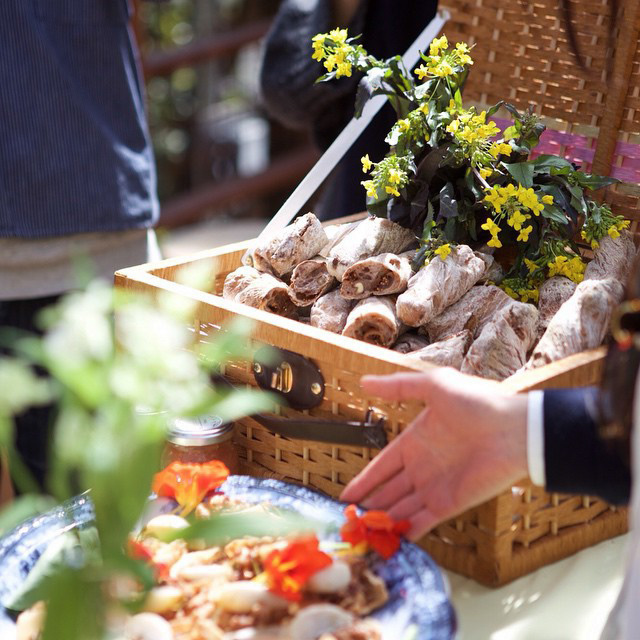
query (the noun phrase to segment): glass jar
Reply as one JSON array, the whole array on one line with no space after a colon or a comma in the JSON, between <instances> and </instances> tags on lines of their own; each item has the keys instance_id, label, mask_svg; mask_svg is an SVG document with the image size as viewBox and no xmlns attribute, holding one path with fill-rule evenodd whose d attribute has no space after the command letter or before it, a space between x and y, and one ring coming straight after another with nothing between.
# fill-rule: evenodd
<instances>
[{"instance_id":1,"label":"glass jar","mask_svg":"<svg viewBox=\"0 0 640 640\"><path fill-rule=\"evenodd\" d=\"M202 416L198 418L188 419L181 418L174 421L168 433L164 456L165 465L175 461L200 463L215 460L223 462L228 468L231 474L237 474L239 470L239 464L237 452L233 439L234 423L224 423L218 416Z\"/></svg>"}]
</instances>

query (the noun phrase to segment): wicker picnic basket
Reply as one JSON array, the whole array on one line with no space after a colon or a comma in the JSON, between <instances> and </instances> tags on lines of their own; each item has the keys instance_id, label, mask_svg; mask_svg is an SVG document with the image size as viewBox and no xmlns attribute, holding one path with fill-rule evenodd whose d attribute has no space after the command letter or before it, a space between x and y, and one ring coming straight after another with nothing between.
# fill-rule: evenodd
<instances>
[{"instance_id":1,"label":"wicker picnic basket","mask_svg":"<svg viewBox=\"0 0 640 640\"><path fill-rule=\"evenodd\" d=\"M444 30L450 40L476 43L473 68L465 94L465 101L491 105L503 98L522 108L534 103L548 126L540 151L558 153L600 174L612 174L626 181L605 195L618 212L635 220L640 188L635 183L640 172L640 97L638 35L640 23L640 0L621 1L615 39L608 39L608 12L615 3L605 0L573 3L578 43L586 56L587 73L580 71L568 47L555 0L538 0L533 4L518 0L449 0L451 18ZM417 404L391 404L362 394L358 380L363 373L380 374L419 369L421 365L407 365L400 354L224 300L220 295L225 276L239 266L248 243L240 243L182 258L123 270L116 274L116 284L128 290L184 296L199 302L194 328L201 339L217 331L239 314L253 320L252 340L256 350L266 344L298 354L318 369L320 382L309 384L318 401L311 409L282 408L279 416L295 424L312 419L330 422L362 421L369 410L385 418L384 430L391 439L410 423L420 408ZM421 542L440 565L495 587L627 529L627 511L613 508L597 498L549 494L524 480L509 491L436 528ZM334 496L374 456L376 449L298 440L275 434L250 417L238 422L236 437L246 474L276 477L314 487ZM578 354L503 382L517 391L550 387L569 387L596 383L601 375L604 348ZM179 271L197 262L216 274L214 293L203 292L177 283ZM236 383L255 385L262 367L255 361L229 363L224 373ZM289 385L296 373L279 369L273 380L275 386Z\"/></svg>"}]
</instances>

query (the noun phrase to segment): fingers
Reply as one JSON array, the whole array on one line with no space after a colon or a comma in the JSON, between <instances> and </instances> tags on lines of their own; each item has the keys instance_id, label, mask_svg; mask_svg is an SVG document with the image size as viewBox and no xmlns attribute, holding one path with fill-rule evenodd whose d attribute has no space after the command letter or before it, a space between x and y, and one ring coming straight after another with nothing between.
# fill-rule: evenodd
<instances>
[{"instance_id":1,"label":"fingers","mask_svg":"<svg viewBox=\"0 0 640 640\"><path fill-rule=\"evenodd\" d=\"M405 431L382 450L345 488L340 496L342 501L359 503L379 486L384 484L391 478L402 471L403 466L401 449L402 441Z\"/></svg>"},{"instance_id":2,"label":"fingers","mask_svg":"<svg viewBox=\"0 0 640 640\"><path fill-rule=\"evenodd\" d=\"M404 471L400 471L397 475L388 480L385 484L366 499L361 502L362 506L367 509L379 509L386 510L388 509L413 491L413 486L408 474Z\"/></svg>"},{"instance_id":3,"label":"fingers","mask_svg":"<svg viewBox=\"0 0 640 640\"><path fill-rule=\"evenodd\" d=\"M450 378L452 371L440 368L431 372L417 373L401 373L385 376L364 376L361 380L361 386L364 392L387 400L397 401L412 400L421 400L427 403L432 399L435 393L443 392L442 378ZM463 374L455 373L459 376Z\"/></svg>"}]
</instances>

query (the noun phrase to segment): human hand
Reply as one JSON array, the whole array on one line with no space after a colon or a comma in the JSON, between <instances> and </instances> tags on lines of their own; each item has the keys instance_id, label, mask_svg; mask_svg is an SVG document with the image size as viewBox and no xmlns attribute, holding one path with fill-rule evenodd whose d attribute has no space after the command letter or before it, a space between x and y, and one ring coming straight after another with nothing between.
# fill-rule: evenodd
<instances>
[{"instance_id":1,"label":"human hand","mask_svg":"<svg viewBox=\"0 0 640 640\"><path fill-rule=\"evenodd\" d=\"M419 400L425 402L425 408L407 428L375 457L362 472L348 484L340 496L343 501L361 503L365 508L384 509L395 519L410 519L409 538L416 539L441 522L491 498L527 475L526 433L527 411L527 395L512 395L497 383L472 377L448 368L439 368L425 373L401 373L388 376L364 376L360 382L366 394L393 401Z\"/></svg>"}]
</instances>

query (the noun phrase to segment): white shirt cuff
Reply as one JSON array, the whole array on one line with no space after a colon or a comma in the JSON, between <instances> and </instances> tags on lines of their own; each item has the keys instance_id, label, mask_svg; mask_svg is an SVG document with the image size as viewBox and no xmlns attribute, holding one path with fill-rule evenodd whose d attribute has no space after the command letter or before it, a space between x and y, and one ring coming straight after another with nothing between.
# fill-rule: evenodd
<instances>
[{"instance_id":1,"label":"white shirt cuff","mask_svg":"<svg viewBox=\"0 0 640 640\"><path fill-rule=\"evenodd\" d=\"M538 486L545 486L546 482L546 478L544 456L544 434L543 403L544 391L533 391L528 394L527 427L527 459L529 475L532 482Z\"/></svg>"}]
</instances>

